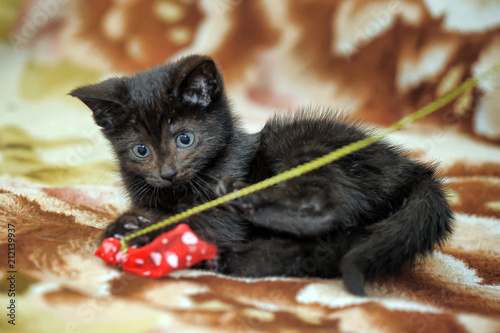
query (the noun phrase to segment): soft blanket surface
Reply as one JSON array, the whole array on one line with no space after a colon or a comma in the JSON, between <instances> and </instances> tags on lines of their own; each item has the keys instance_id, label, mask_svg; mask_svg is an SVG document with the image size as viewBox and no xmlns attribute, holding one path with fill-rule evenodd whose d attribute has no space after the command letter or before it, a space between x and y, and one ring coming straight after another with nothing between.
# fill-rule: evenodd
<instances>
[{"instance_id":1,"label":"soft blanket surface","mask_svg":"<svg viewBox=\"0 0 500 333\"><path fill-rule=\"evenodd\" d=\"M110 0L28 1L16 0L0 4L0 71L3 80L0 95L0 304L3 309L0 332L500 332L500 74L492 77L433 116L390 136L389 140L410 150L414 159L438 163L456 219L453 236L440 249L399 276L385 278L367 286L368 297L358 298L347 293L340 280L274 278L260 279L234 278L197 270L182 270L161 279L149 279L122 273L92 256L103 228L127 209L128 203L120 184L110 147L93 122L90 110L66 95L75 86L95 82L113 74L132 73L161 63L170 57L195 52L206 52L218 60L226 78L227 90L249 131L257 131L272 113L310 105L327 106L383 127L451 90L463 80L482 71L500 59L500 4L494 0L448 2L430 1L372 1L350 0L320 1L223 0L205 1L114 1Z\"/></svg>"}]
</instances>

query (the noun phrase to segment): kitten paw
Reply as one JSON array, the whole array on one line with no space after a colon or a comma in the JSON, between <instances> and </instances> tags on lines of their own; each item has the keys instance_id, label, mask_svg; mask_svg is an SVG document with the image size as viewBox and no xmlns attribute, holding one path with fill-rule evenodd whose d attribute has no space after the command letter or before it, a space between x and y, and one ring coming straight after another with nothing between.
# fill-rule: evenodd
<instances>
[{"instance_id":1,"label":"kitten paw","mask_svg":"<svg viewBox=\"0 0 500 333\"><path fill-rule=\"evenodd\" d=\"M216 194L219 196L223 196L241 189L249 185L235 178L229 177L224 177L219 183L216 188Z\"/></svg>"},{"instance_id":2,"label":"kitten paw","mask_svg":"<svg viewBox=\"0 0 500 333\"><path fill-rule=\"evenodd\" d=\"M227 208L234 212L239 212L244 214L248 216L252 216L255 212L255 208L256 204L255 199L256 198L252 199L253 195L251 194L231 201L226 204ZM221 180L216 189L216 194L219 196L223 196L230 193L237 191L250 185L246 183L234 178L226 177Z\"/></svg>"},{"instance_id":3,"label":"kitten paw","mask_svg":"<svg viewBox=\"0 0 500 333\"><path fill-rule=\"evenodd\" d=\"M123 239L127 235L131 234L150 225L152 222L146 217L130 213L127 213L118 218L117 220L109 225L101 237L101 241L106 238L113 237L119 239ZM143 246L151 241L154 237L154 235L144 235L134 239L129 242L129 245Z\"/></svg>"}]
</instances>

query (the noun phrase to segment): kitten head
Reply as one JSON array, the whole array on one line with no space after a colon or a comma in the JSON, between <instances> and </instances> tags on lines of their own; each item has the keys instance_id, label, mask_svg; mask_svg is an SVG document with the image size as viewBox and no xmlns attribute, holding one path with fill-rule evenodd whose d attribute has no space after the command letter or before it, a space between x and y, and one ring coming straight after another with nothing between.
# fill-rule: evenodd
<instances>
[{"instance_id":1,"label":"kitten head","mask_svg":"<svg viewBox=\"0 0 500 333\"><path fill-rule=\"evenodd\" d=\"M127 178L131 182L141 178L154 188L177 187L190 181L205 168L209 167L218 156L223 153L231 138L233 129L233 122L224 92L222 77L212 59L203 56L193 55L130 77L113 78L97 84L82 87L74 90L70 94L85 103L93 112L95 122L102 128L105 135L111 142L118 157L124 180L130 191L134 184L127 184Z\"/></svg>"}]
</instances>

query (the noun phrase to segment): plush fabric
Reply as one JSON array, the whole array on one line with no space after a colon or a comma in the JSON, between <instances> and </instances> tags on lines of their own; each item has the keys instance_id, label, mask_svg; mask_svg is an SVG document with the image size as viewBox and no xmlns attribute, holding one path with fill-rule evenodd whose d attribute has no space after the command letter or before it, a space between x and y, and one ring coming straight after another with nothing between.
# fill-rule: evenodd
<instances>
[{"instance_id":1,"label":"plush fabric","mask_svg":"<svg viewBox=\"0 0 500 333\"><path fill-rule=\"evenodd\" d=\"M121 273L93 256L99 235L128 206L109 147L84 105L66 95L74 87L103 79L109 75L133 73L166 61L170 57L199 51L214 56L225 74L228 90L249 131L258 130L274 110L288 111L299 106L327 106L383 127L451 90L466 78L478 74L500 60L500 5L495 0L430 1L383 1L337 0L333 1L217 0L210 1L14 0L0 4L0 71L3 83L0 92L0 303L3 310L0 326L1 332L415 332L500 332L500 74L495 75L430 117L391 136L390 141L406 147L417 160L438 163L456 219L453 236L430 256L398 276L383 279L367 286L368 298L359 298L348 294L339 279L236 278L195 270L181 270L161 279L150 279ZM8 261L9 255L9 237L15 244L15 262ZM15 326L9 323L10 303L15 300ZM13 277L15 297L9 295Z\"/></svg>"}]
</instances>

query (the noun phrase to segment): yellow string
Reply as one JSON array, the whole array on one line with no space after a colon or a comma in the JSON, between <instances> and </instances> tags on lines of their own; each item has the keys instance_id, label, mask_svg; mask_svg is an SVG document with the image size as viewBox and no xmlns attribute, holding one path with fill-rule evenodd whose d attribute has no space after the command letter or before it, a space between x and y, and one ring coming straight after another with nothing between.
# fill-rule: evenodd
<instances>
[{"instance_id":1,"label":"yellow string","mask_svg":"<svg viewBox=\"0 0 500 333\"><path fill-rule=\"evenodd\" d=\"M500 61L489 70L479 76L470 78L449 93L409 115L405 117L381 131L373 135L361 140L347 145L312 161L306 163L247 187L223 196L185 211L126 236L121 241L122 254L128 253L127 242L132 239L177 222L189 217L233 200L299 176L326 165L351 153L366 147L382 139L388 135L402 128L407 125L423 118L438 110L442 107L448 104L465 92L475 87L484 78L500 70Z\"/></svg>"}]
</instances>

